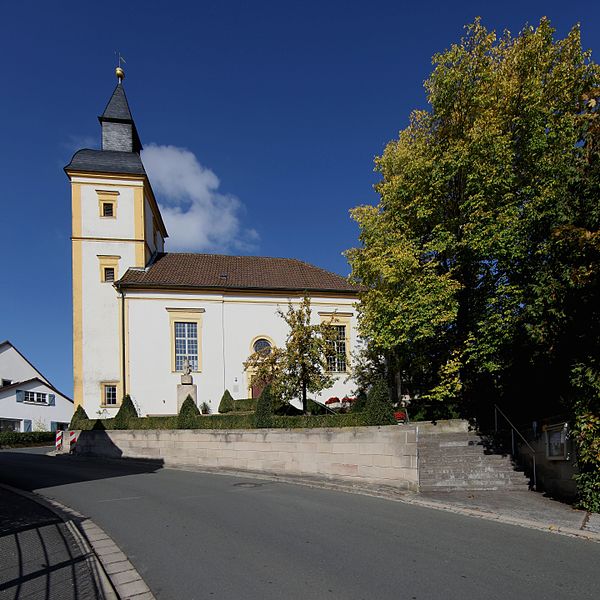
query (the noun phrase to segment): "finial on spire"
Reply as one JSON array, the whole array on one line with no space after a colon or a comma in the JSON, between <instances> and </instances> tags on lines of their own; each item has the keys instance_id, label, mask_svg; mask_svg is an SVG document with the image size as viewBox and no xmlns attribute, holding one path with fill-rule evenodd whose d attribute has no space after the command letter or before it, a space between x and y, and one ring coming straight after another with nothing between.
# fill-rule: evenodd
<instances>
[{"instance_id":1,"label":"finial on spire","mask_svg":"<svg viewBox=\"0 0 600 600\"><path fill-rule=\"evenodd\" d=\"M118 79L119 84L121 84L123 79L124 79L125 75L124 71L121 66L121 62L126 63L125 59L122 57L119 51L115 51L116 56L117 54L118 60L118 65L115 70L115 73Z\"/></svg>"}]
</instances>

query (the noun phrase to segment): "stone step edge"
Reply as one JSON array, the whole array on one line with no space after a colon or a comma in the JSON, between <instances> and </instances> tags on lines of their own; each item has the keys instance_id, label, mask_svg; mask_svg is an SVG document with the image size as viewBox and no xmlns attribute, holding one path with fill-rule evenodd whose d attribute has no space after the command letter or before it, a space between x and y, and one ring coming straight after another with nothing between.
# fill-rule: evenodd
<instances>
[{"instance_id":1,"label":"stone step edge","mask_svg":"<svg viewBox=\"0 0 600 600\"><path fill-rule=\"evenodd\" d=\"M97 584L104 596L105 600L127 600L131 598L138 600L155 600L155 597L136 569L110 536L90 519L77 511L53 499L4 484L0 482L1 486L14 493L18 494L43 506L58 516L69 529L82 549L94 562L92 571L95 575Z\"/></svg>"}]
</instances>

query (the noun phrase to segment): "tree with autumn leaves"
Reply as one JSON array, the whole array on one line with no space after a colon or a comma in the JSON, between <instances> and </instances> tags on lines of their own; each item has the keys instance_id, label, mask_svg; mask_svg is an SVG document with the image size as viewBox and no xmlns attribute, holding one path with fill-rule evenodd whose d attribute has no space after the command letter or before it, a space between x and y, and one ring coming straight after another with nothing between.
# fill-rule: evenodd
<instances>
[{"instance_id":1,"label":"tree with autumn leaves","mask_svg":"<svg viewBox=\"0 0 600 600\"><path fill-rule=\"evenodd\" d=\"M332 341L334 337L334 331L330 322L326 321L316 324L311 323L311 310L310 299L307 295L296 309L290 302L287 312L277 311L288 327L287 339L284 347L273 347L253 353L245 363L245 367L251 375L252 384L270 385L270 394L281 403L287 403L296 398L301 398L304 413L308 413L308 392L315 393L331 386L333 381L327 367L327 357L332 351Z\"/></svg>"},{"instance_id":2,"label":"tree with autumn leaves","mask_svg":"<svg viewBox=\"0 0 600 600\"><path fill-rule=\"evenodd\" d=\"M600 231L600 69L581 45L579 26L558 40L547 18L536 27L526 27L517 36L505 31L500 37L477 21L467 27L463 39L433 58L434 70L425 84L429 108L412 112L408 125L377 159L379 205L356 207L351 214L360 226L360 246L348 251L353 280L364 287L359 308L361 334L369 340L371 352L383 357L389 372L399 376L403 390L432 416L448 414L483 417L497 401L531 415L543 404L548 411L561 406L572 412L582 471L590 492L600 507Z\"/></svg>"}]
</instances>

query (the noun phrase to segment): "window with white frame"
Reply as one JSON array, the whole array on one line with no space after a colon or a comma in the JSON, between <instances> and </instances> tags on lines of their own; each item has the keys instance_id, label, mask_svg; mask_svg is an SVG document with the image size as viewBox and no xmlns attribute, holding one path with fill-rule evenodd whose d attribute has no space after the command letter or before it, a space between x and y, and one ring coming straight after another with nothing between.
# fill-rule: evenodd
<instances>
[{"instance_id":1,"label":"window with white frame","mask_svg":"<svg viewBox=\"0 0 600 600\"><path fill-rule=\"evenodd\" d=\"M12 431L16 432L20 431L20 420L6 419L0 419L0 431Z\"/></svg>"},{"instance_id":2,"label":"window with white frame","mask_svg":"<svg viewBox=\"0 0 600 600\"><path fill-rule=\"evenodd\" d=\"M30 391L24 391L24 402L42 404L47 404L47 393L34 392Z\"/></svg>"},{"instance_id":3,"label":"window with white frame","mask_svg":"<svg viewBox=\"0 0 600 600\"><path fill-rule=\"evenodd\" d=\"M175 371L184 371L184 363L187 358L191 371L198 371L198 324L195 322L188 322L174 321L174 328L175 352Z\"/></svg>"},{"instance_id":4,"label":"window with white frame","mask_svg":"<svg viewBox=\"0 0 600 600\"><path fill-rule=\"evenodd\" d=\"M117 384L103 384L103 404L106 406L113 406L117 405Z\"/></svg>"},{"instance_id":5,"label":"window with white frame","mask_svg":"<svg viewBox=\"0 0 600 600\"><path fill-rule=\"evenodd\" d=\"M345 372L347 367L346 354L346 325L332 325L333 331L333 338L330 342L330 351L327 356L328 371L332 372Z\"/></svg>"}]
</instances>

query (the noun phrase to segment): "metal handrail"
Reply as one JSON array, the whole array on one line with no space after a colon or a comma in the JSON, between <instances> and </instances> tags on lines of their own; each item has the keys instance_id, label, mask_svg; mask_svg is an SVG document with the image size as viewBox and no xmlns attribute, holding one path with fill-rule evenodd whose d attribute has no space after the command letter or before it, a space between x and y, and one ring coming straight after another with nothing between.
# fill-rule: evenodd
<instances>
[{"instance_id":1,"label":"metal handrail","mask_svg":"<svg viewBox=\"0 0 600 600\"><path fill-rule=\"evenodd\" d=\"M515 436L514 438L515 431L531 452L532 456L533 476L533 489L537 491L536 462L536 451L527 441L521 433L505 414L498 406L497 404L494 404L494 410L495 432L498 433L498 412L504 418L511 428L511 435L512 455L515 456Z\"/></svg>"}]
</instances>

